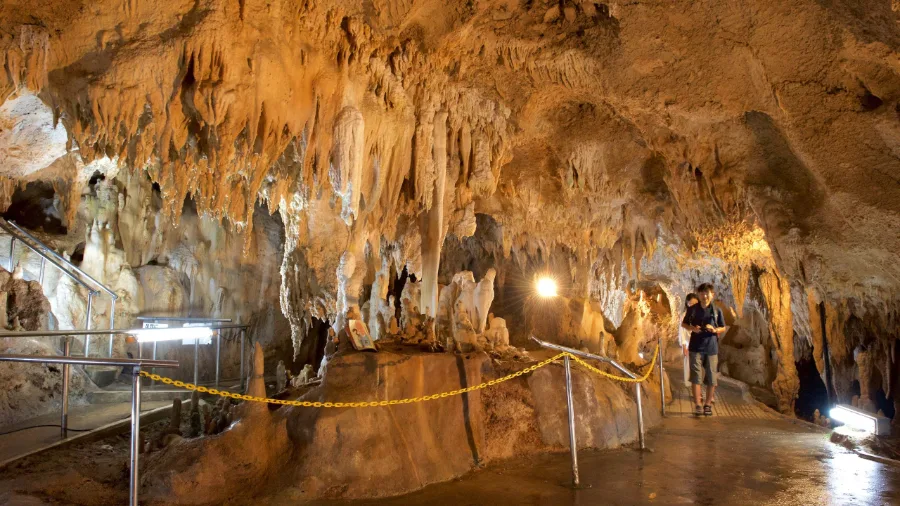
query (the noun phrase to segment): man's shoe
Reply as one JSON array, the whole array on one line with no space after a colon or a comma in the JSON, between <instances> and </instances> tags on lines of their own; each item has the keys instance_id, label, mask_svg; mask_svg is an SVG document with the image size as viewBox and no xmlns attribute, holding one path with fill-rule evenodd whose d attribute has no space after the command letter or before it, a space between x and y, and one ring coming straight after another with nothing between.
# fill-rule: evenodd
<instances>
[{"instance_id":1,"label":"man's shoe","mask_svg":"<svg viewBox=\"0 0 900 506\"><path fill-rule=\"evenodd\" d=\"M695 405L694 411L694 415L698 417L702 416L703 414L703 410L700 405Z\"/></svg>"},{"instance_id":2,"label":"man's shoe","mask_svg":"<svg viewBox=\"0 0 900 506\"><path fill-rule=\"evenodd\" d=\"M703 408L703 414L706 416L712 416L712 407L709 405L705 405Z\"/></svg>"}]
</instances>

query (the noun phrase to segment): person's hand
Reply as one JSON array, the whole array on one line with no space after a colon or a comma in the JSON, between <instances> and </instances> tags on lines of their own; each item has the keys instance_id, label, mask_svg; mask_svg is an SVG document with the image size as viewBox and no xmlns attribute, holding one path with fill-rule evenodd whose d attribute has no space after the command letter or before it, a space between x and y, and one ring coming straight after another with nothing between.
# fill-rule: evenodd
<instances>
[{"instance_id":1,"label":"person's hand","mask_svg":"<svg viewBox=\"0 0 900 506\"><path fill-rule=\"evenodd\" d=\"M709 331L715 333L716 331L716 327L711 324L707 324L705 328Z\"/></svg>"},{"instance_id":2,"label":"person's hand","mask_svg":"<svg viewBox=\"0 0 900 506\"><path fill-rule=\"evenodd\" d=\"M689 354L689 348L686 346L684 346L683 349L684 356L687 357Z\"/></svg>"},{"instance_id":3,"label":"person's hand","mask_svg":"<svg viewBox=\"0 0 900 506\"><path fill-rule=\"evenodd\" d=\"M701 332L702 330L700 326L696 326L696 325L691 328L692 332L697 333Z\"/></svg>"}]
</instances>

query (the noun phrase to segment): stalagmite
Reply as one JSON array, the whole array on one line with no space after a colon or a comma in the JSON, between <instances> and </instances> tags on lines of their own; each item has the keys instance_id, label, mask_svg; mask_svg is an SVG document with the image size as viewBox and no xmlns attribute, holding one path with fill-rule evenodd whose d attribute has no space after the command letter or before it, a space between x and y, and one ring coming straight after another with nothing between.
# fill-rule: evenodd
<instances>
[{"instance_id":1,"label":"stalagmite","mask_svg":"<svg viewBox=\"0 0 900 506\"><path fill-rule=\"evenodd\" d=\"M276 392L280 392L283 391L287 382L287 374L285 366L284 361L280 359L276 367Z\"/></svg>"},{"instance_id":2,"label":"stalagmite","mask_svg":"<svg viewBox=\"0 0 900 506\"><path fill-rule=\"evenodd\" d=\"M19 225L95 280L87 287L18 241L1 240L0 322L7 330L133 328L142 316L241 321L248 327L215 335L196 360L203 382L249 376L247 394L265 397L264 366L275 372L275 394L310 403L428 398L433 402L338 410L192 397L187 439L151 437L142 488L150 503L293 502L391 496L461 476L478 465L566 446L561 367L551 366L451 398L430 399L429 394L469 387L530 367L530 335L640 367L659 342L667 362L681 363L676 340L687 294L710 282L729 330L720 337L720 372L750 385L752 394L787 415L827 422L829 404L852 402L874 413L900 406L900 185L899 0L847 2L688 2L677 16L668 2L361 2L309 1L69 2L5 0L0 16L0 222ZM577 371L573 379L579 444L609 449L635 440L633 389ZM0 365L0 417L14 424L57 413L61 371ZM120 478L81 476L76 487L62 479L41 491L40 501L89 504L122 503ZM149 349L119 335L94 337L89 355L148 356ZM155 345L157 357L181 362L172 379L192 382L193 349L176 341ZM87 406L105 386L80 370L72 375L72 406ZM5 353L60 354L57 343L1 338ZM364 320L377 350L353 348L348 323ZM555 279L558 294L536 294L534 280ZM32 470L8 476L14 494ZM71 354L81 354L87 339L76 337ZM657 410L644 404L650 427Z\"/></svg>"},{"instance_id":3,"label":"stalagmite","mask_svg":"<svg viewBox=\"0 0 900 506\"><path fill-rule=\"evenodd\" d=\"M259 397L263 398L267 397L266 390L264 370L265 356L261 345L258 341L253 344L251 358L251 372L247 383L246 394L255 397ZM269 413L265 403L248 401L241 404L241 418L247 418L260 417ZM212 422L217 423L212 417L204 421L208 423Z\"/></svg>"},{"instance_id":4,"label":"stalagmite","mask_svg":"<svg viewBox=\"0 0 900 506\"><path fill-rule=\"evenodd\" d=\"M388 298L390 263L390 258L384 257L381 262L380 268L375 272L368 303L368 313L367 326L372 337L377 340L382 338L393 313L393 309L390 305Z\"/></svg>"},{"instance_id":5,"label":"stalagmite","mask_svg":"<svg viewBox=\"0 0 900 506\"><path fill-rule=\"evenodd\" d=\"M479 282L475 288L473 300L477 317L477 321L476 332L483 333L487 327L486 326L491 305L494 298L494 282L496 275L496 269L490 268Z\"/></svg>"}]
</instances>

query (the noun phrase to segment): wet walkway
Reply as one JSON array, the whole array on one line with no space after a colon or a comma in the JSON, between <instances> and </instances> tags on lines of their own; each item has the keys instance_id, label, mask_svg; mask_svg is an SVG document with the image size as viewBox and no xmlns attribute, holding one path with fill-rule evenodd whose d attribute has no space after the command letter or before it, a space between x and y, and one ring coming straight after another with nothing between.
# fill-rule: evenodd
<instances>
[{"instance_id":1,"label":"wet walkway","mask_svg":"<svg viewBox=\"0 0 900 506\"><path fill-rule=\"evenodd\" d=\"M652 432L647 445L654 451L642 453L632 449L579 452L582 488L571 489L568 454L543 455L490 466L456 481L435 485L409 495L378 501L341 501L312 503L322 505L400 505L427 504L431 506L454 505L669 505L900 505L900 469L865 460L828 440L828 434L784 419L763 420L734 417L702 418L674 417L666 420L662 429ZM269 504L289 504L275 500Z\"/></svg>"},{"instance_id":2,"label":"wet walkway","mask_svg":"<svg viewBox=\"0 0 900 506\"><path fill-rule=\"evenodd\" d=\"M453 482L437 484L405 496L373 501L320 501L311 504L338 506L380 506L426 504L430 506L521 505L825 505L900 505L900 469L863 459L848 450L829 441L830 432L777 414L743 394L735 385L722 385L717 395L716 416L696 418L691 415L688 389L679 384L663 425L649 434L647 444L651 451L641 452L630 448L602 451L579 451L581 488L571 489L571 469L568 453L541 455L490 465ZM279 505L293 503L275 496L268 504Z\"/></svg>"}]
</instances>

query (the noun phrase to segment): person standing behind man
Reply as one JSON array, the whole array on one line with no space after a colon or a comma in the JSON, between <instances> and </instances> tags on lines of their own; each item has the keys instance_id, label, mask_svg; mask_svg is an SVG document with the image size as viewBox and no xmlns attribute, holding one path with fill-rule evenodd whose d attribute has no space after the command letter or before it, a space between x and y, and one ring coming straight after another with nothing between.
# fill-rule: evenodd
<instances>
[{"instance_id":1,"label":"person standing behind man","mask_svg":"<svg viewBox=\"0 0 900 506\"><path fill-rule=\"evenodd\" d=\"M690 382L689 375L690 371L689 352L689 346L690 332L682 326L679 330L679 343L683 349L683 353L684 357L683 362L683 380L686 387L690 386ZM685 298L685 314L695 305L699 302L699 299L695 293L689 293Z\"/></svg>"},{"instance_id":2,"label":"person standing behind man","mask_svg":"<svg viewBox=\"0 0 900 506\"><path fill-rule=\"evenodd\" d=\"M713 286L708 283L703 283L697 289L699 303L691 307L686 313L682 322L682 327L691 332L688 349L691 373L690 377L695 405L693 413L697 416L712 416L712 404L717 383L716 375L718 366L718 336L726 330L722 313L713 303L715 292ZM707 387L706 403L701 407L701 374Z\"/></svg>"}]
</instances>

